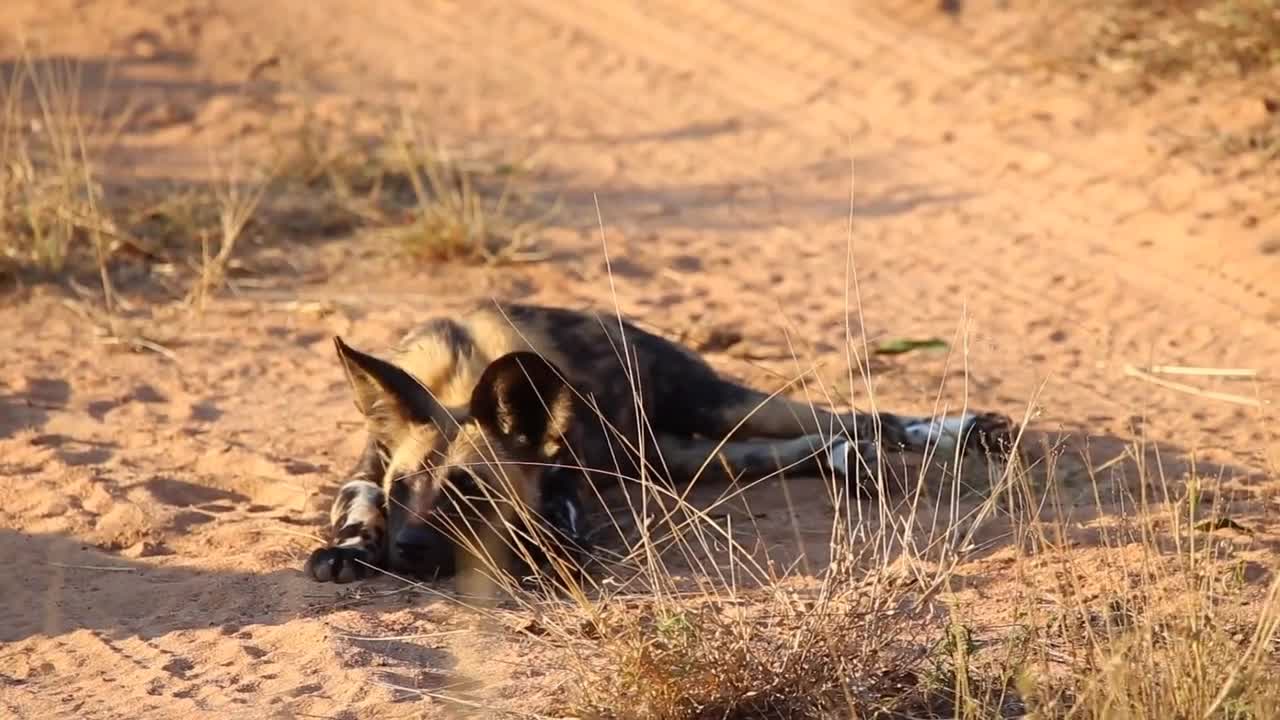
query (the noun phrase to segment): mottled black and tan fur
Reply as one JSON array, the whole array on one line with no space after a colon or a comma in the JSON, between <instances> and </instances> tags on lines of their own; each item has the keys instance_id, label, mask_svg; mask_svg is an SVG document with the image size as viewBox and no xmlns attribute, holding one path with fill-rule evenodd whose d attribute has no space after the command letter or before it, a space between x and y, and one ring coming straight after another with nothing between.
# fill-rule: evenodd
<instances>
[{"instance_id":1,"label":"mottled black and tan fur","mask_svg":"<svg viewBox=\"0 0 1280 720\"><path fill-rule=\"evenodd\" d=\"M502 526L516 539L558 536L557 546L576 548L586 535L580 498L589 483L616 484L619 477L639 477L637 450L643 443L649 474L674 481L762 479L784 468L797 473L834 473L856 482L859 465L874 464L877 451L971 448L1004 436L1011 427L1007 417L991 414L921 418L890 414L836 413L752 389L722 377L692 351L619 320L615 314L491 302L459 316L434 320L407 335L387 361L361 352L336 339L337 351L369 430L365 450L332 504L332 543L312 553L306 569L318 581L348 582L366 575L371 566L417 576L453 573L461 544L483 553L459 538L475 537L477 528ZM516 546L532 549L516 558L537 561L538 541Z\"/></svg>"}]
</instances>

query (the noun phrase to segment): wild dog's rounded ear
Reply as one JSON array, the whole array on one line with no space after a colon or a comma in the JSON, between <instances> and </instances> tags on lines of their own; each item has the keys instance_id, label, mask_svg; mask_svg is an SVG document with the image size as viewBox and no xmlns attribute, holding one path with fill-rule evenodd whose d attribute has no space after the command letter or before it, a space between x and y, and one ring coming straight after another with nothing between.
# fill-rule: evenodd
<instances>
[{"instance_id":1,"label":"wild dog's rounded ear","mask_svg":"<svg viewBox=\"0 0 1280 720\"><path fill-rule=\"evenodd\" d=\"M405 431L412 424L440 423L445 420L443 409L417 379L396 365L352 348L336 335L334 341L337 353L350 382L357 407L371 422L376 433L386 436L392 436Z\"/></svg>"},{"instance_id":2,"label":"wild dog's rounded ear","mask_svg":"<svg viewBox=\"0 0 1280 720\"><path fill-rule=\"evenodd\" d=\"M470 401L470 415L516 452L531 452L545 460L555 456L563 446L565 433L569 430L574 411L573 392L557 368L538 354L520 350L500 357L487 367L474 389Z\"/></svg>"}]
</instances>

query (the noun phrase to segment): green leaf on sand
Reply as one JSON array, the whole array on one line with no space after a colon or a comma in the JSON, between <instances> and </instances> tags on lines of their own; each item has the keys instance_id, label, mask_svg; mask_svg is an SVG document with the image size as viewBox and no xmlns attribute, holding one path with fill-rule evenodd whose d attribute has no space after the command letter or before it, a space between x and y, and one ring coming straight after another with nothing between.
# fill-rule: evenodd
<instances>
[{"instance_id":1,"label":"green leaf on sand","mask_svg":"<svg viewBox=\"0 0 1280 720\"><path fill-rule=\"evenodd\" d=\"M874 352L879 355L892 355L901 354L917 350L945 350L948 346L946 342L938 338L919 339L899 338L884 341L876 345Z\"/></svg>"}]
</instances>

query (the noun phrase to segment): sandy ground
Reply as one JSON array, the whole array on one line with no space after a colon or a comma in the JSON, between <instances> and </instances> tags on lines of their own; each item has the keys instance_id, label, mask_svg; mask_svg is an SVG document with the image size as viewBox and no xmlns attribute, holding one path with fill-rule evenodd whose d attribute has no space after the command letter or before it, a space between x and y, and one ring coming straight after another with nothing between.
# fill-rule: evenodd
<instances>
[{"instance_id":1,"label":"sandy ground","mask_svg":"<svg viewBox=\"0 0 1280 720\"><path fill-rule=\"evenodd\" d=\"M1238 88L1172 88L1138 100L1066 78L1034 75L996 67L1029 17L977 6L957 22L926 2L866 4L745 2L381 1L365 12L332 0L119 0L109 3L13 0L0 12L3 28L24 28L52 54L83 59L90 82L114 66L115 82L141 101L111 176L200 178L208 151L295 121L304 103L355 128L415 96L447 137L537 145L568 205L545 240L549 261L505 270L408 265L372 238L261 250L288 258L271 287L222 297L174 345L175 358L109 350L49 288L27 293L0 309L0 535L0 713L16 718L447 717L459 710L387 686L435 689L461 684L495 704L536 711L555 692L554 670L531 663L524 641L464 632L473 621L443 601L314 585L299 573L335 483L361 442L330 335L373 346L392 338L421 312L495 294L549 303L610 305L675 335L733 327L746 340L710 357L720 368L772 388L796 372L793 349L841 388L846 322L859 339L968 335L967 358L909 354L879 364L873 384L879 407L918 411L966 400L973 406L1030 414L1037 433L1066 434L1101 465L1137 436L1158 442L1165 473L1180 478L1193 457L1202 475L1221 479L1235 518L1256 530L1239 551L1270 574L1276 527L1276 412L1177 392L1124 376L1127 363L1273 369L1280 350L1280 220L1275 181L1235 160L1208 160L1201 139L1262 119L1261 100ZM992 564L975 563L961 573L992 575L966 598L996 600L1016 591ZM1276 385L1190 378L1195 386L1273 399ZM822 522L824 499L797 488L801 524ZM768 543L790 543L790 525L780 516L764 523ZM17 32L0 32L0 62L13 62ZM765 490L754 509L784 514ZM858 273L854 298L845 266L850 255ZM854 226L848 231L851 166Z\"/></svg>"}]
</instances>

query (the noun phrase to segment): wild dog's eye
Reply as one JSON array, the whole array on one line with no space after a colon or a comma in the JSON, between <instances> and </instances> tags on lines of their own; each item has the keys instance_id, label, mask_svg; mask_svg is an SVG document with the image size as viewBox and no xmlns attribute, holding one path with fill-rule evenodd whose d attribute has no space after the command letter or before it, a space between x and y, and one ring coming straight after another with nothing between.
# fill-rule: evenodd
<instances>
[{"instance_id":1,"label":"wild dog's eye","mask_svg":"<svg viewBox=\"0 0 1280 720\"><path fill-rule=\"evenodd\" d=\"M475 476L467 470L459 469L448 471L446 478L447 487L454 492L464 496L472 496L477 494L479 488Z\"/></svg>"},{"instance_id":2,"label":"wild dog's eye","mask_svg":"<svg viewBox=\"0 0 1280 720\"><path fill-rule=\"evenodd\" d=\"M408 480L403 476L398 476L392 479L390 490L390 496L393 503L403 505L407 503L411 494Z\"/></svg>"}]
</instances>

